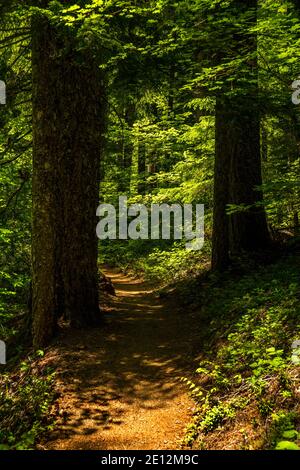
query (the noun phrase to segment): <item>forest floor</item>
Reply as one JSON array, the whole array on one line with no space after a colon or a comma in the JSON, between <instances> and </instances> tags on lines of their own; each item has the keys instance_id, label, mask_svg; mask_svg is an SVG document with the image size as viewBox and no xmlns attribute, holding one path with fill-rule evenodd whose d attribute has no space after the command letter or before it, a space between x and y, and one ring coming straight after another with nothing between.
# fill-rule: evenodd
<instances>
[{"instance_id":1,"label":"forest floor","mask_svg":"<svg viewBox=\"0 0 300 470\"><path fill-rule=\"evenodd\" d=\"M70 331L60 336L45 358L48 364L55 366L57 377L59 419L54 431L37 447L43 449L81 450L112 449L178 449L185 434L185 428L190 422L195 404L188 394L186 386L180 381L181 377L190 377L197 365L196 353L200 332L191 327L193 313L187 313L177 306L176 299L171 296L160 298L155 289L141 280L121 273L117 270L108 269L103 271L113 282L116 292L116 297L110 297L104 307L105 324L103 328L80 331Z\"/></svg>"}]
</instances>

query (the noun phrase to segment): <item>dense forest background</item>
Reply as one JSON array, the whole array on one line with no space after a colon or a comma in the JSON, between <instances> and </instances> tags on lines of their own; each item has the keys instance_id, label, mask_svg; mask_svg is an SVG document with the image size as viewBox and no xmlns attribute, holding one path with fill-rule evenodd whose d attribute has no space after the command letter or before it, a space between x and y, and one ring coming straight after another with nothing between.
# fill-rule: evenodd
<instances>
[{"instance_id":1,"label":"dense forest background","mask_svg":"<svg viewBox=\"0 0 300 470\"><path fill-rule=\"evenodd\" d=\"M0 260L0 338L8 344L9 367L2 384L0 419L0 447L32 447L45 427L42 418L49 411L53 378L39 379L36 370L36 352L26 359L31 344L40 356L55 336L61 319L76 328L101 327L103 315L99 294L100 266L113 266L138 275L162 287L160 296L177 296L185 311L198 310L201 316L194 322L203 326L201 364L195 377L186 379L198 408L183 443L205 448L206 434L213 434L207 445L215 449L216 429L225 422L225 448L227 421L235 422L237 410L250 413L255 436L248 430L241 432L245 448L295 448L299 439L298 364L290 361L292 342L299 339L300 125L299 106L291 101L299 79L300 31L300 1L240 0L73 1L7 1L0 3L0 79L6 83L7 103L0 106ZM98 203L118 204L118 197L124 195L130 203L205 204L205 243L202 251L186 251L185 240L96 240L96 210ZM32 394L32 405L22 427L16 425L25 394ZM20 385L14 388L11 369L19 368L20 358L24 359ZM16 417L9 418L12 403Z\"/></svg>"}]
</instances>

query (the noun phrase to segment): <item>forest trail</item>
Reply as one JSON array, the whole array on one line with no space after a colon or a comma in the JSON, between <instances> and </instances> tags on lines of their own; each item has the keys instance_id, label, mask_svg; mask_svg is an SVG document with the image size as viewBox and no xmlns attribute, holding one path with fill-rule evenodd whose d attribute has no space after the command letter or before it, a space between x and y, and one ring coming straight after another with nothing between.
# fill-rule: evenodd
<instances>
[{"instance_id":1,"label":"forest trail","mask_svg":"<svg viewBox=\"0 0 300 470\"><path fill-rule=\"evenodd\" d=\"M57 341L47 360L55 365L58 377L60 418L58 425L48 438L40 447L46 449L104 450L155 449L178 449L192 414L194 405L192 399L188 396L186 387L179 379L183 376L190 376L195 368L193 360L197 334L191 320L191 314L187 315L176 306L176 299L161 299L156 295L155 290L140 280L111 269L103 271L112 281L116 290L116 297L110 300L105 308L106 324L104 328L69 332Z\"/></svg>"}]
</instances>

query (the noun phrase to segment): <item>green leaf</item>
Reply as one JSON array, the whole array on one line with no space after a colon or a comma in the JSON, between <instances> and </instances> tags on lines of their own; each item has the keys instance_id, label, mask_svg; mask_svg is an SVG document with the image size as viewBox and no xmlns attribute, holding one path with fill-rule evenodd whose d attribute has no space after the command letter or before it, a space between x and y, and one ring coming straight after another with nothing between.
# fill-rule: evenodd
<instances>
[{"instance_id":1,"label":"green leaf","mask_svg":"<svg viewBox=\"0 0 300 470\"><path fill-rule=\"evenodd\" d=\"M277 445L275 449L276 450L300 450L300 447L295 444L294 442L288 441L280 441Z\"/></svg>"}]
</instances>

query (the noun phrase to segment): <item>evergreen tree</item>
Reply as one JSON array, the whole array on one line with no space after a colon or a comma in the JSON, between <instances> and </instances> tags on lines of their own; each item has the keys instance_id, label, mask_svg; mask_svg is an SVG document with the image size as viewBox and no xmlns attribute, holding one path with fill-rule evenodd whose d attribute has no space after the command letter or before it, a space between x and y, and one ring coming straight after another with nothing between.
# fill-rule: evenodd
<instances>
[{"instance_id":1,"label":"evergreen tree","mask_svg":"<svg viewBox=\"0 0 300 470\"><path fill-rule=\"evenodd\" d=\"M32 55L33 83L33 240L32 244L33 274L33 330L34 346L45 345L52 337L59 317L63 315L74 326L79 327L100 323L98 292L96 221L96 211L99 189L99 166L103 127L103 77L92 51L79 51L76 37L62 27L51 24L46 15L36 14L32 21L33 50Z\"/></svg>"},{"instance_id":2,"label":"evergreen tree","mask_svg":"<svg viewBox=\"0 0 300 470\"><path fill-rule=\"evenodd\" d=\"M243 16L244 20L232 33L232 53L241 57L242 62L242 70L238 70L230 80L225 82L216 103L216 144L214 184L214 216L212 262L213 270L226 267L229 261L229 253L254 252L267 248L270 242L265 213L263 206L263 197L260 189L262 184L260 142L260 112L258 90L257 48L257 34L250 29L255 27L257 19L257 2L253 0L233 2L233 7L238 14ZM229 205L236 206L237 210L229 216L225 213Z\"/></svg>"}]
</instances>

